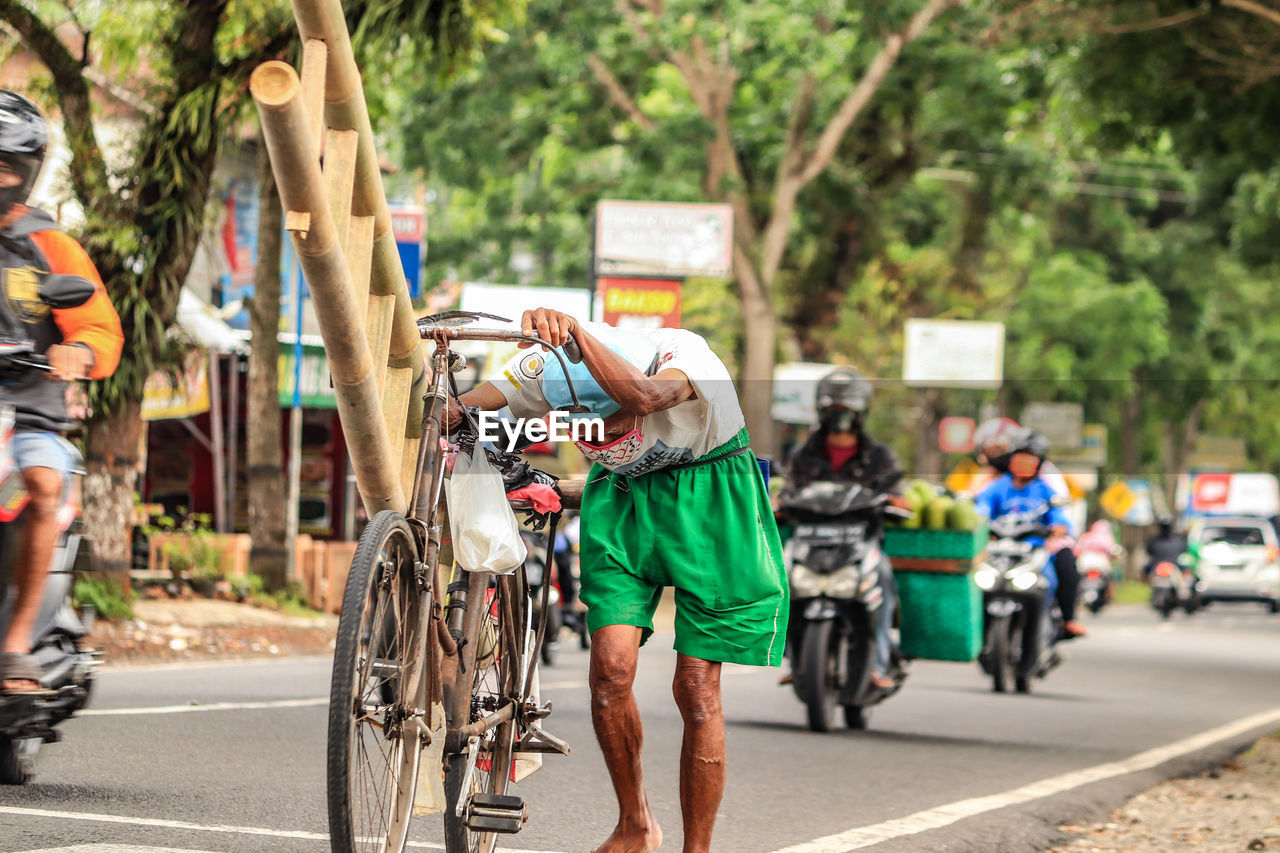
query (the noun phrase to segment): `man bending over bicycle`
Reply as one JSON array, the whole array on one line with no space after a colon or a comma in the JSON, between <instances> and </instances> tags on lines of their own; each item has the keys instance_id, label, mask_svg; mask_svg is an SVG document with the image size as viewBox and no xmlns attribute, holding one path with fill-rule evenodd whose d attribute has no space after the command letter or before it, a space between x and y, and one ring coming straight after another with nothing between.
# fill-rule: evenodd
<instances>
[{"instance_id":1,"label":"man bending over bicycle","mask_svg":"<svg viewBox=\"0 0 1280 853\"><path fill-rule=\"evenodd\" d=\"M632 689L640 646L653 634L653 617L665 586L675 587L677 667L672 690L684 721L680 791L686 853L707 853L725 781L725 745L720 685L721 663L780 666L788 618L788 587L772 511L728 371L700 336L678 328L634 331L583 323L558 311L538 308L523 315L522 330L560 347L574 338L582 355L581 364L568 364L569 377L590 417L603 418L605 433L600 444L576 442L593 465L582 500L580 553L581 591L592 639L590 677L593 722L617 796L620 814L616 828L595 853L650 853L663 838L648 803L641 763L642 723ZM539 353L520 353L505 366L502 377L463 394L461 403L492 411L508 405L516 416L530 418L570 407L572 400L559 361ZM454 402L449 422L456 423L462 412Z\"/></svg>"}]
</instances>

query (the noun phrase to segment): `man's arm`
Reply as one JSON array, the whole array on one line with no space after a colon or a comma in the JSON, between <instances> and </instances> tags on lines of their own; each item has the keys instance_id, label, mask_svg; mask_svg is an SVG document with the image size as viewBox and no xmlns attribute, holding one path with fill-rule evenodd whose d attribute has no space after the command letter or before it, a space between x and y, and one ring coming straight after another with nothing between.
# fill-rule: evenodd
<instances>
[{"instance_id":1,"label":"man's arm","mask_svg":"<svg viewBox=\"0 0 1280 853\"><path fill-rule=\"evenodd\" d=\"M462 418L463 407L477 406L483 411L496 411L507 405L506 396L491 382L485 382L459 396L457 401L449 397L446 405L445 422L446 428L451 430Z\"/></svg>"},{"instance_id":2,"label":"man's arm","mask_svg":"<svg viewBox=\"0 0 1280 853\"><path fill-rule=\"evenodd\" d=\"M109 298L96 268L85 252L75 240L62 232L51 230L32 235L33 240L45 255L53 272L83 277L94 284L95 292L83 305L66 309L53 309L52 315L64 339L64 344L51 347L47 353L53 370L51 377L70 381L83 378L98 379L110 376L117 367L123 346L123 336L120 319Z\"/></svg>"},{"instance_id":3,"label":"man's arm","mask_svg":"<svg viewBox=\"0 0 1280 853\"><path fill-rule=\"evenodd\" d=\"M674 369L663 370L650 378L589 333L572 316L550 309L541 308L525 312L522 319L522 332L528 336L537 335L557 348L572 338L577 341L585 365L607 395L620 405L622 413L641 416L671 408L691 398L694 394L693 385L682 371Z\"/></svg>"}]
</instances>

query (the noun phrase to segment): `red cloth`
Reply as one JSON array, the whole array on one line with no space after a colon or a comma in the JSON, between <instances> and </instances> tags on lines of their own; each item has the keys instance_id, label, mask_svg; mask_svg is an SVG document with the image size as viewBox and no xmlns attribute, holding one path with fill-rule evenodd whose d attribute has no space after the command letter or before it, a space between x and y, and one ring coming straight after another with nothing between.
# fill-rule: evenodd
<instances>
[{"instance_id":1,"label":"red cloth","mask_svg":"<svg viewBox=\"0 0 1280 853\"><path fill-rule=\"evenodd\" d=\"M828 443L826 448L833 470L839 470L857 453L857 447L835 447Z\"/></svg>"},{"instance_id":2,"label":"red cloth","mask_svg":"<svg viewBox=\"0 0 1280 853\"><path fill-rule=\"evenodd\" d=\"M533 509L539 513L559 512L562 506L560 495L551 486L540 483L533 483L506 493L509 499L530 501Z\"/></svg>"}]
</instances>

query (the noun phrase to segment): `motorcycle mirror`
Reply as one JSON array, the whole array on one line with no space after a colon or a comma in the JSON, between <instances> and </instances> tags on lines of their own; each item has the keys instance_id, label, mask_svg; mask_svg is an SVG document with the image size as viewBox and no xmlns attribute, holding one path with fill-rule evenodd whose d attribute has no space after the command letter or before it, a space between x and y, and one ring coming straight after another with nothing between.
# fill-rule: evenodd
<instances>
[{"instance_id":1,"label":"motorcycle mirror","mask_svg":"<svg viewBox=\"0 0 1280 853\"><path fill-rule=\"evenodd\" d=\"M1069 495L1056 495L1050 499L1050 505L1054 507L1062 507L1070 505L1073 500Z\"/></svg>"},{"instance_id":2,"label":"motorcycle mirror","mask_svg":"<svg viewBox=\"0 0 1280 853\"><path fill-rule=\"evenodd\" d=\"M74 308L84 304L92 297L96 289L94 283L80 276L60 274L52 274L45 277L39 288L39 298L45 304L56 309Z\"/></svg>"}]
</instances>

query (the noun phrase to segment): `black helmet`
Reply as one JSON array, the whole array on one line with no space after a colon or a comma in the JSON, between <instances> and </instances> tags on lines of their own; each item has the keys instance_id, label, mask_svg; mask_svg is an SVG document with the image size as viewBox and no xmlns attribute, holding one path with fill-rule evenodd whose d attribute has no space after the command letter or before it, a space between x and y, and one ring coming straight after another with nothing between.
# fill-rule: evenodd
<instances>
[{"instance_id":1,"label":"black helmet","mask_svg":"<svg viewBox=\"0 0 1280 853\"><path fill-rule=\"evenodd\" d=\"M1157 525L1161 532L1166 534L1172 531L1174 520L1173 516L1167 512L1160 512L1156 518Z\"/></svg>"},{"instance_id":2,"label":"black helmet","mask_svg":"<svg viewBox=\"0 0 1280 853\"><path fill-rule=\"evenodd\" d=\"M0 90L0 160L17 173L20 179L15 187L0 188L0 216L6 215L14 206L25 202L31 193L43 162L47 140L47 125L37 107L26 98L11 91Z\"/></svg>"},{"instance_id":3,"label":"black helmet","mask_svg":"<svg viewBox=\"0 0 1280 853\"><path fill-rule=\"evenodd\" d=\"M815 388L815 405L819 415L820 427L825 430L840 428L844 431L853 431L860 428L862 420L869 408L873 390L871 383L852 368L839 368L821 378Z\"/></svg>"}]
</instances>

